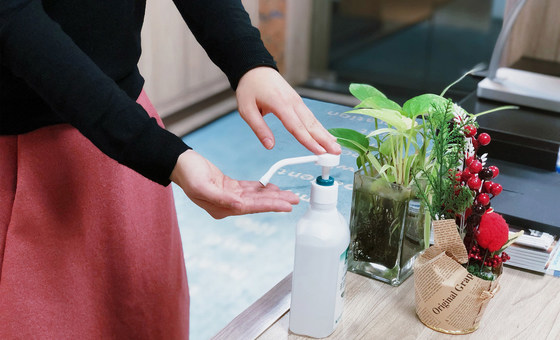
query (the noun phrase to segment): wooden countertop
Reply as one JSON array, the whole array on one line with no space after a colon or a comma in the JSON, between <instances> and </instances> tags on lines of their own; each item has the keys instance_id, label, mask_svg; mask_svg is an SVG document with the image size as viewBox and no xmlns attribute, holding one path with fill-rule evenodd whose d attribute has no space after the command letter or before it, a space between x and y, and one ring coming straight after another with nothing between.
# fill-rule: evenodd
<instances>
[{"instance_id":1,"label":"wooden countertop","mask_svg":"<svg viewBox=\"0 0 560 340\"><path fill-rule=\"evenodd\" d=\"M460 336L461 339L560 339L560 278L549 276L542 276L506 267L500 281L501 289L489 304L485 312L478 330L471 334ZM414 302L414 275L397 288L350 272L347 276L346 297L342 320L335 331L328 339L450 339L458 336L439 333L424 326L416 316ZM310 339L290 333L288 329L291 280L291 273L263 297L236 318L212 339L219 339Z\"/></svg>"}]
</instances>

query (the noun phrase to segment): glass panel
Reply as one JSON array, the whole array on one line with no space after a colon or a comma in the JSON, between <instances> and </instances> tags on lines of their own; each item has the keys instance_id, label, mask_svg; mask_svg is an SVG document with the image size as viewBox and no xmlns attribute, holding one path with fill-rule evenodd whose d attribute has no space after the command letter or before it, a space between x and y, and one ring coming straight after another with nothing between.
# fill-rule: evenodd
<instances>
[{"instance_id":1,"label":"glass panel","mask_svg":"<svg viewBox=\"0 0 560 340\"><path fill-rule=\"evenodd\" d=\"M501 28L505 0L483 1L457 0L336 0L331 1L315 0L314 6L311 59L311 76L308 86L347 93L347 85L351 82L362 82L374 85L392 97L405 99L417 94L428 92L440 93L448 84L476 65L489 63L494 44ZM449 95L453 97L462 97L476 88L475 81L467 79L453 88Z\"/></svg>"}]
</instances>

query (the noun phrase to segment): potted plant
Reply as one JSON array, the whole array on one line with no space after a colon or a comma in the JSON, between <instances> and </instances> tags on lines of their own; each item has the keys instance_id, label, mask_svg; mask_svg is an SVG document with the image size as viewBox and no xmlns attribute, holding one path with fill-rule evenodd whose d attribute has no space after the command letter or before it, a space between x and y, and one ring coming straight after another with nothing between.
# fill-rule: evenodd
<instances>
[{"instance_id":1,"label":"potted plant","mask_svg":"<svg viewBox=\"0 0 560 340\"><path fill-rule=\"evenodd\" d=\"M456 212L464 211L473 198L471 190L447 185L455 173L451 170L458 168L464 156L460 151L465 149L464 124L452 124L456 111L463 113L462 109L444 96L448 89L466 76L469 72L447 87L440 95L424 94L406 101L402 106L387 98L382 92L367 84L351 84L349 90L361 102L347 113L361 114L373 117L374 127L368 135L351 129L336 128L329 130L338 140L341 145L356 152L358 170L354 175L353 193L350 222L351 238L348 269L356 273L383 281L395 286L400 285L412 272L414 261L420 252L429 246L430 222L441 214L441 208L445 206L454 217Z\"/></svg>"},{"instance_id":2,"label":"potted plant","mask_svg":"<svg viewBox=\"0 0 560 340\"><path fill-rule=\"evenodd\" d=\"M411 274L414 257L425 247L425 209L418 196L418 189L423 190L417 177L428 165L428 142L425 138L424 127L421 118L434 103L441 101L442 97L428 94L411 99L402 106L389 99L381 92L370 85L362 84L350 84L350 93L360 100L360 104L347 113L356 113L374 117L374 130L366 135L351 129L330 129L341 145L358 153L357 162L358 170L354 175L352 206L350 226L351 232L351 242L349 252L349 270L370 277L398 286Z\"/></svg>"}]
</instances>

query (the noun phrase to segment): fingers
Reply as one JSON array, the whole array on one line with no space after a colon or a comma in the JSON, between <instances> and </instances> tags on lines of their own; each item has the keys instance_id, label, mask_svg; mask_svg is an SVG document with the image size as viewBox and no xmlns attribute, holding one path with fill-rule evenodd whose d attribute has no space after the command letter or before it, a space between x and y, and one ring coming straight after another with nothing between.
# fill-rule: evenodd
<instances>
[{"instance_id":1,"label":"fingers","mask_svg":"<svg viewBox=\"0 0 560 340\"><path fill-rule=\"evenodd\" d=\"M292 205L299 203L299 198L292 192L280 190L277 186L268 184L265 188L259 182L251 181L242 181L238 182L240 190L240 198L233 206L232 215L248 214L264 212L290 212L292 209Z\"/></svg>"},{"instance_id":2,"label":"fingers","mask_svg":"<svg viewBox=\"0 0 560 340\"><path fill-rule=\"evenodd\" d=\"M195 203L204 209L214 218L219 219L229 216L249 214L265 212L290 212L292 209L292 205L299 204L299 197L292 192L280 190L277 186L270 184L263 188L259 182L253 181L238 181L228 178L222 188L208 188L202 196L190 197Z\"/></svg>"},{"instance_id":3,"label":"fingers","mask_svg":"<svg viewBox=\"0 0 560 340\"><path fill-rule=\"evenodd\" d=\"M286 128L302 145L315 154L322 154L326 152L334 154L340 154L341 150L335 139L320 123L302 101L301 104L292 108L288 106L276 109L276 114Z\"/></svg>"},{"instance_id":4,"label":"fingers","mask_svg":"<svg viewBox=\"0 0 560 340\"><path fill-rule=\"evenodd\" d=\"M263 114L271 112L278 117L289 132L303 145L315 154L321 154L327 152L340 155L341 149L335 140L314 116L297 93L276 70L266 67L257 67L244 74L239 83L236 93L240 114L267 149L271 149L274 145L274 138L272 133L263 118Z\"/></svg>"},{"instance_id":5,"label":"fingers","mask_svg":"<svg viewBox=\"0 0 560 340\"><path fill-rule=\"evenodd\" d=\"M270 183L264 188L259 182L251 181L240 181L239 183L242 188L244 188L244 194L248 197L252 198L253 196L265 199L265 198L269 198L277 200L281 200L289 203L294 205L299 203L299 197L291 191L286 191L282 190L274 184Z\"/></svg>"},{"instance_id":6,"label":"fingers","mask_svg":"<svg viewBox=\"0 0 560 340\"><path fill-rule=\"evenodd\" d=\"M255 102L251 102L251 100L240 98L238 105L240 114L244 121L247 123L266 149L272 149L275 143L273 134L272 132L264 120L262 115L257 106Z\"/></svg>"},{"instance_id":7,"label":"fingers","mask_svg":"<svg viewBox=\"0 0 560 340\"><path fill-rule=\"evenodd\" d=\"M328 153L335 154L341 154L341 149L340 145L336 142L336 138L329 133L316 118L306 105L305 105L301 99L300 99L298 104L295 108L296 115L300 118L303 124L313 139L319 143Z\"/></svg>"}]
</instances>

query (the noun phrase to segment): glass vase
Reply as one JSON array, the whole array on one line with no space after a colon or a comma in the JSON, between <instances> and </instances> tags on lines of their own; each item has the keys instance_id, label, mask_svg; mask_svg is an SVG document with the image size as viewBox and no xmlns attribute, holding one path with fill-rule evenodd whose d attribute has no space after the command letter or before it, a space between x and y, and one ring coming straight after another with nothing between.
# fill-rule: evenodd
<instances>
[{"instance_id":1,"label":"glass vase","mask_svg":"<svg viewBox=\"0 0 560 340\"><path fill-rule=\"evenodd\" d=\"M425 218L424 207L416 196L414 187L405 187L393 183L389 183L379 176L375 177L367 176L360 170L354 174L354 179L350 222L351 240L348 257L348 270L375 279L397 286L412 274L414 261L418 255L425 247L424 236L424 230Z\"/></svg>"}]
</instances>

